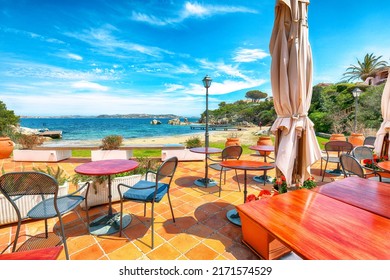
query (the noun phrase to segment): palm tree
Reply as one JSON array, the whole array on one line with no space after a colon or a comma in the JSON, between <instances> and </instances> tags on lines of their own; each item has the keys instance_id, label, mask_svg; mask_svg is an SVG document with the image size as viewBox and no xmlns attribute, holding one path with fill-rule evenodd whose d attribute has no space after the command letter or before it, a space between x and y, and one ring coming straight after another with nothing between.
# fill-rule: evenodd
<instances>
[{"instance_id":1,"label":"palm tree","mask_svg":"<svg viewBox=\"0 0 390 280\"><path fill-rule=\"evenodd\" d=\"M346 72L344 73L344 77L346 77L348 82L352 80L360 79L364 81L365 80L369 77L375 77L375 75L376 71L380 69L381 67L385 67L389 65L388 64L387 62L383 60L379 60L383 57L381 56L377 57L372 53L370 54L366 54L364 58L363 62L359 61L357 58L358 66L354 65L352 65L346 69Z\"/></svg>"}]
</instances>

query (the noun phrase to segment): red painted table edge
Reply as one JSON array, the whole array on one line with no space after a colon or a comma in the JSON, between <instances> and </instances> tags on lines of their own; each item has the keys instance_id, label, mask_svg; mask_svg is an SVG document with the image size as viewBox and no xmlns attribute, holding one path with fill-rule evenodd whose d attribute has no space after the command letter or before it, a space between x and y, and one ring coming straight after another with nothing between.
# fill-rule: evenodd
<instances>
[{"instance_id":1,"label":"red painted table edge","mask_svg":"<svg viewBox=\"0 0 390 280\"><path fill-rule=\"evenodd\" d=\"M0 260L56 260L61 252L63 248L63 246L55 246L57 247L52 247L40 249L24 251L11 253L3 254L0 255Z\"/></svg>"}]
</instances>

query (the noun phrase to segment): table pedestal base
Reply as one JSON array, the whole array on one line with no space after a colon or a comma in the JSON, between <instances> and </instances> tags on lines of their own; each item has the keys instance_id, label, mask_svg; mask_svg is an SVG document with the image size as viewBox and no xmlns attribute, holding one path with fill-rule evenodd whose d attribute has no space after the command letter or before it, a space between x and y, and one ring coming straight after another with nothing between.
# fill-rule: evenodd
<instances>
[{"instance_id":1,"label":"table pedestal base","mask_svg":"<svg viewBox=\"0 0 390 280\"><path fill-rule=\"evenodd\" d=\"M241 226L241 220L239 215L236 209L231 209L233 210L229 210L226 215L229 221L238 226Z\"/></svg>"},{"instance_id":2,"label":"table pedestal base","mask_svg":"<svg viewBox=\"0 0 390 280\"><path fill-rule=\"evenodd\" d=\"M261 175L259 176L255 176L254 175L253 180L260 183L272 183L272 177L270 176L265 175Z\"/></svg>"},{"instance_id":3,"label":"table pedestal base","mask_svg":"<svg viewBox=\"0 0 390 280\"><path fill-rule=\"evenodd\" d=\"M325 170L326 173L336 176L340 176L343 175L343 171L340 169L336 169L332 170Z\"/></svg>"},{"instance_id":4,"label":"table pedestal base","mask_svg":"<svg viewBox=\"0 0 390 280\"><path fill-rule=\"evenodd\" d=\"M200 178L202 179L198 179L194 181L194 184L199 187L212 187L217 186L217 182L212 179L206 178Z\"/></svg>"},{"instance_id":5,"label":"table pedestal base","mask_svg":"<svg viewBox=\"0 0 390 280\"><path fill-rule=\"evenodd\" d=\"M99 236L100 235L108 235L113 234L119 231L120 227L120 213L117 213L110 216L111 215L105 215L98 218L91 222L89 226L89 230L91 234ZM127 214L123 214L122 219L123 228L127 227L131 222L132 220L131 216Z\"/></svg>"}]
</instances>

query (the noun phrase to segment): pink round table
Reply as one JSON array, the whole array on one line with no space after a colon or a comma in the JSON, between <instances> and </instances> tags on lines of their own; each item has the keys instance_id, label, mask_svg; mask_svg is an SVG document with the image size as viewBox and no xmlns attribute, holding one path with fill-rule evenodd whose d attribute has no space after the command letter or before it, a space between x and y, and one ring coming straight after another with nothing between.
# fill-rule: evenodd
<instances>
[{"instance_id":1,"label":"pink round table","mask_svg":"<svg viewBox=\"0 0 390 280\"><path fill-rule=\"evenodd\" d=\"M209 154L213 154L220 153L222 150L218 148L206 147L197 147L189 149L191 152L205 154L205 177L200 179L195 180L194 184L200 187L212 187L217 185L217 183L213 180L208 178L208 156Z\"/></svg>"},{"instance_id":2,"label":"pink round table","mask_svg":"<svg viewBox=\"0 0 390 280\"><path fill-rule=\"evenodd\" d=\"M116 159L110 160L103 160L90 162L80 165L75 168L75 172L81 174L85 175L98 176L107 176L108 180L108 189L109 193L108 197L109 201L109 205L108 214L98 218L91 222L89 226L91 234L98 235L103 235L112 234L119 231L119 224L120 218L119 213L113 214L112 211L112 200L111 179L111 175L125 172L130 171L134 169L139 165L137 161L132 160ZM123 215L123 229L131 223L131 217L128 215Z\"/></svg>"}]
</instances>

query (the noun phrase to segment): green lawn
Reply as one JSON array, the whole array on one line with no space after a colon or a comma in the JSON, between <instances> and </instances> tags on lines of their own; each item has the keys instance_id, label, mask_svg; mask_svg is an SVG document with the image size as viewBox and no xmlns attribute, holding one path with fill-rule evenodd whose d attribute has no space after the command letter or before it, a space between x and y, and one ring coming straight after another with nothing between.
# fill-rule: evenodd
<instances>
[{"instance_id":1,"label":"green lawn","mask_svg":"<svg viewBox=\"0 0 390 280\"><path fill-rule=\"evenodd\" d=\"M160 149L152 150L141 150L135 149L137 150L134 150L133 156L137 158L144 157L160 157L161 155L161 151ZM91 151L89 150L73 150L72 153L72 157L91 157ZM223 149L225 146L225 142L213 142L209 144L212 147ZM317 137L318 142L322 151L324 148L324 144L330 140L321 137ZM249 154L253 153L253 150L250 150L249 147L251 145L242 145L243 149L243 154Z\"/></svg>"}]
</instances>

